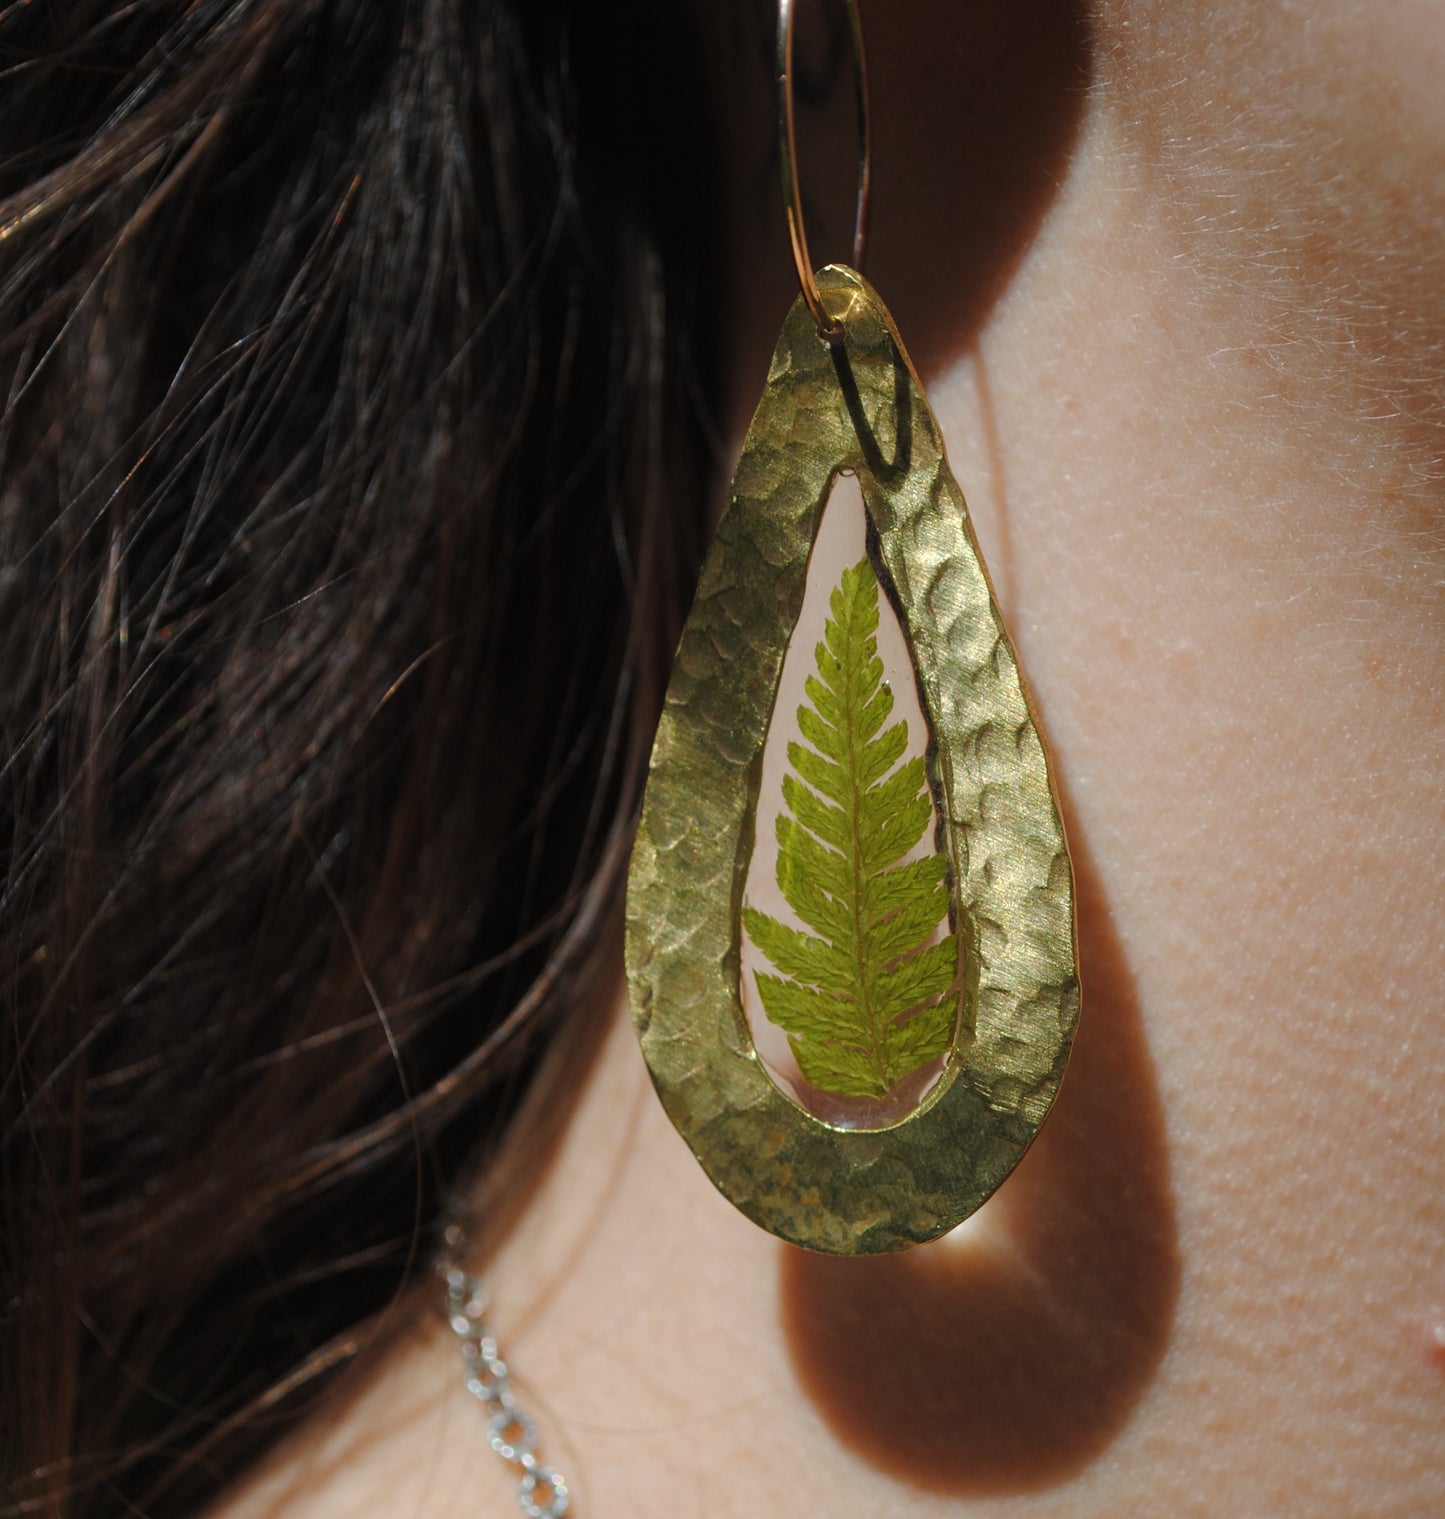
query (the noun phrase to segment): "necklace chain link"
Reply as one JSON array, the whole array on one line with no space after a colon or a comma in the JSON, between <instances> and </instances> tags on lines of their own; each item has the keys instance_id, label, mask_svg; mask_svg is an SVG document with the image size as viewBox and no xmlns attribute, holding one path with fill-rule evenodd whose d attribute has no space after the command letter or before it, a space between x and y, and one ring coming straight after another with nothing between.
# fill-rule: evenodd
<instances>
[{"instance_id":1,"label":"necklace chain link","mask_svg":"<svg viewBox=\"0 0 1445 1519\"><path fill-rule=\"evenodd\" d=\"M511 1388L511 1373L485 1320L490 1302L483 1281L457 1264L465 1249L460 1229L453 1225L445 1231L447 1252L440 1269L446 1292L447 1319L459 1346L466 1390L481 1403L488 1416L488 1436L491 1449L504 1461L519 1471L518 1503L526 1519L561 1519L569 1512L570 1496L566 1480L558 1470L543 1464L538 1453L538 1433L532 1420L516 1403Z\"/></svg>"}]
</instances>

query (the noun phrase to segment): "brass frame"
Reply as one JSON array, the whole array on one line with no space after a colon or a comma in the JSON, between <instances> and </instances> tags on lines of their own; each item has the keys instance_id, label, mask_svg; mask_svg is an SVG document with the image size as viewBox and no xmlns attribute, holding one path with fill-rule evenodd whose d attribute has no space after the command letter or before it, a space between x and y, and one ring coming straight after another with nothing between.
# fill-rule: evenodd
<instances>
[{"instance_id":1,"label":"brass frame","mask_svg":"<svg viewBox=\"0 0 1445 1519\"><path fill-rule=\"evenodd\" d=\"M1039 731L932 413L884 305L856 271L831 265L817 279L827 325L841 325L846 340L828 344L804 299L788 315L678 653L657 736L628 885L627 966L634 1019L655 1084L670 1116L719 1190L764 1228L799 1246L842 1255L900 1249L941 1235L979 1207L1016 1165L1046 1116L1061 1082L1079 1011L1072 872ZM856 472L915 664L921 700L933 735L932 776L952 871L954 919L966 946L958 1035L944 1072L915 1113L883 1130L838 1129L806 1112L765 1072L749 1037L739 989L740 916L763 749L787 643L797 619L818 518L838 472Z\"/></svg>"}]
</instances>

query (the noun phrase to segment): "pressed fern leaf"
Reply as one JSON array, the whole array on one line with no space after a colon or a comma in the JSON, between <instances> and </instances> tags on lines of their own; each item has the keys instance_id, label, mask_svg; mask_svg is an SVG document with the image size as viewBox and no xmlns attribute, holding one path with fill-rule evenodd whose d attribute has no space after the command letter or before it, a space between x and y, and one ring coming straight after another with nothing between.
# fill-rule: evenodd
<instances>
[{"instance_id":1,"label":"pressed fern leaf","mask_svg":"<svg viewBox=\"0 0 1445 1519\"><path fill-rule=\"evenodd\" d=\"M945 1053L953 1042L958 948L953 932L931 943L948 909L946 862L939 854L904 862L930 825L932 810L922 758L902 759L907 746L906 722L885 726L894 706L877 649L880 588L867 557L843 575L830 597L830 613L796 721L806 744L791 742L782 790L786 810L777 819L777 883L786 901L812 933L805 933L752 907L743 909L745 931L779 974L757 973L757 985L768 1019L786 1031L805 1081L840 1095L883 1097L905 1076Z\"/></svg>"}]
</instances>

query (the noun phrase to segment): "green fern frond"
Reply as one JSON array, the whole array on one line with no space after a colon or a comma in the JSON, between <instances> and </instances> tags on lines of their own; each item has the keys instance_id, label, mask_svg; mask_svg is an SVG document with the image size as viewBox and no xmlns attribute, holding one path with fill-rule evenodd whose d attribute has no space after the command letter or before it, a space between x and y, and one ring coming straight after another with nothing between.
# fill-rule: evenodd
<instances>
[{"instance_id":1,"label":"green fern frond","mask_svg":"<svg viewBox=\"0 0 1445 1519\"><path fill-rule=\"evenodd\" d=\"M958 950L954 933L931 943L949 905L946 863L938 854L903 862L930 825L932 810L922 758L902 760L908 743L906 723L887 724L894 705L877 650L878 582L869 559L844 572L830 599L830 612L796 721L805 743L790 742L787 752L792 771L781 783L786 810L777 819L777 882L785 900L812 933L803 932L753 908L744 908L743 923L753 942L779 974L758 973L756 981L768 1018L787 1032L802 1075L812 1085L841 1095L883 1097L904 1077L948 1051L954 1038Z\"/></svg>"}]
</instances>

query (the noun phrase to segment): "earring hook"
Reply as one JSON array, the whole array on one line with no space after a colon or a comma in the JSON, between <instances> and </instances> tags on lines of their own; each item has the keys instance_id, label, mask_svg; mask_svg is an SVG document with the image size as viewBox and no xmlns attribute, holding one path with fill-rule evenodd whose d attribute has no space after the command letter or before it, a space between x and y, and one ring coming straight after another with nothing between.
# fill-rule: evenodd
<instances>
[{"instance_id":1,"label":"earring hook","mask_svg":"<svg viewBox=\"0 0 1445 1519\"><path fill-rule=\"evenodd\" d=\"M794 105L793 51L795 0L779 0L777 44L777 63L779 98L779 133L782 193L791 246L802 294L824 340L836 344L843 336L842 324L825 311L810 258L799 188ZM857 0L845 0L854 66L855 106L859 140L857 195L852 256L853 267L861 269L866 241L871 180L871 136L866 59L861 19Z\"/></svg>"}]
</instances>

